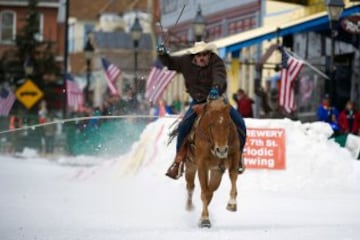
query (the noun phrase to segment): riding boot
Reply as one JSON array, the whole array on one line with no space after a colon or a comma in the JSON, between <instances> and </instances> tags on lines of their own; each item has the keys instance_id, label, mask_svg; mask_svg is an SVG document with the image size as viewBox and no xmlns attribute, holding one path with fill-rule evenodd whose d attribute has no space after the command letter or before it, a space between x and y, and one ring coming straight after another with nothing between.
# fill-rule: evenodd
<instances>
[{"instance_id":1,"label":"riding boot","mask_svg":"<svg viewBox=\"0 0 360 240\"><path fill-rule=\"evenodd\" d=\"M177 179L181 177L184 171L184 163L186 155L187 150L185 146L183 146L177 153L174 161L167 171L166 176L176 180Z\"/></svg>"},{"instance_id":2,"label":"riding boot","mask_svg":"<svg viewBox=\"0 0 360 240\"><path fill-rule=\"evenodd\" d=\"M245 131L242 129L238 127L238 132L240 139L240 147L241 157L239 162L238 173L239 174L240 174L244 173L245 169L245 166L243 158L243 152L245 144L246 138L246 129Z\"/></svg>"},{"instance_id":3,"label":"riding boot","mask_svg":"<svg viewBox=\"0 0 360 240\"><path fill-rule=\"evenodd\" d=\"M244 172L246 168L245 167L245 166L242 155L239 162L238 173L239 174L245 173Z\"/></svg>"}]
</instances>

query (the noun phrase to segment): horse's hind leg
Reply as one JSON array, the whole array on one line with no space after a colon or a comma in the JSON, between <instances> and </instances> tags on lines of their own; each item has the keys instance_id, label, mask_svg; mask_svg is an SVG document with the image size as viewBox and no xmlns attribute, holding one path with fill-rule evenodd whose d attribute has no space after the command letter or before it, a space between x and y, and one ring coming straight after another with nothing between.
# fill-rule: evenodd
<instances>
[{"instance_id":1,"label":"horse's hind leg","mask_svg":"<svg viewBox=\"0 0 360 240\"><path fill-rule=\"evenodd\" d=\"M194 204L193 206L192 198L195 186L194 181L196 173L196 167L195 165L191 163L187 163L186 165L186 169L185 176L186 181L187 195L186 210L190 211L194 209Z\"/></svg>"}]
</instances>

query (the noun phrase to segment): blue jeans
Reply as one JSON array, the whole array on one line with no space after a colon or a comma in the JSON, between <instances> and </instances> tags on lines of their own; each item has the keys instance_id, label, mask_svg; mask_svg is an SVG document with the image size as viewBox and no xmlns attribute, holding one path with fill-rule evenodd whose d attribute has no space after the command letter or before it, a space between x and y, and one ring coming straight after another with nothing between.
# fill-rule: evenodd
<instances>
[{"instance_id":1,"label":"blue jeans","mask_svg":"<svg viewBox=\"0 0 360 240\"><path fill-rule=\"evenodd\" d=\"M197 115L194 111L192 107L193 106L197 104L199 104L195 102L192 102L189 107L185 114L183 119L179 125L178 130L177 142L176 149L177 153L179 151L187 135L189 134L196 119ZM232 119L237 127L239 135L240 143L240 148L241 152L243 152L244 144L245 146L246 134L246 128L245 123L242 116L241 115L237 110L232 107L230 111L230 115Z\"/></svg>"}]
</instances>

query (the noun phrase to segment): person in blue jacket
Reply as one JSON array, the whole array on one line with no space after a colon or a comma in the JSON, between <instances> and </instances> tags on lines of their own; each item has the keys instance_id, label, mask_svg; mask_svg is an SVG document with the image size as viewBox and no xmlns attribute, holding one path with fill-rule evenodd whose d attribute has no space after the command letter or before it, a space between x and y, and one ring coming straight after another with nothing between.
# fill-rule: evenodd
<instances>
[{"instance_id":1,"label":"person in blue jacket","mask_svg":"<svg viewBox=\"0 0 360 240\"><path fill-rule=\"evenodd\" d=\"M321 121L329 123L329 124L333 130L335 135L339 132L340 129L338 123L339 112L338 111L335 106L331 106L331 103L330 98L328 94L325 94L325 95L322 99L321 103L318 108L317 111L317 115L318 121Z\"/></svg>"}]
</instances>

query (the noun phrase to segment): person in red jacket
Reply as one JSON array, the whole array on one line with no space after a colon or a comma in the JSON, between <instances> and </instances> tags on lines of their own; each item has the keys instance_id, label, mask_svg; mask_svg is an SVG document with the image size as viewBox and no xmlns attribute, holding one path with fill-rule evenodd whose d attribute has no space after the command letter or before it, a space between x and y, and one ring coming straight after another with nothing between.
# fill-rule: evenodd
<instances>
[{"instance_id":1,"label":"person in red jacket","mask_svg":"<svg viewBox=\"0 0 360 240\"><path fill-rule=\"evenodd\" d=\"M233 98L237 105L237 111L245 118L250 118L254 117L253 114L252 104L254 103L253 99L249 98L243 89L240 89L236 92L238 93L233 94Z\"/></svg>"},{"instance_id":2,"label":"person in red jacket","mask_svg":"<svg viewBox=\"0 0 360 240\"><path fill-rule=\"evenodd\" d=\"M360 124L360 112L355 109L354 102L350 101L348 101L346 105L344 110L340 113L338 121L338 123L343 133L351 133L357 135L359 134Z\"/></svg>"}]
</instances>

